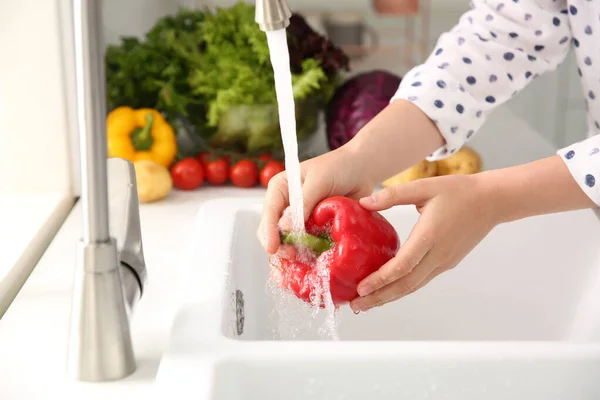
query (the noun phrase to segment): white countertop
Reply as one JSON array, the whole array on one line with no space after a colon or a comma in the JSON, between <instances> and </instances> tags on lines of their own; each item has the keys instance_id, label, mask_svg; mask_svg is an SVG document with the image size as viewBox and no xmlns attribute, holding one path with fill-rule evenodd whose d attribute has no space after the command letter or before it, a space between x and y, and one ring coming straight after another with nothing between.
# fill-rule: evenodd
<instances>
[{"instance_id":1,"label":"white countertop","mask_svg":"<svg viewBox=\"0 0 600 400\"><path fill-rule=\"evenodd\" d=\"M134 315L132 331L138 366L137 372L125 380L107 384L81 384L70 381L65 372L66 349L68 334L72 280L76 257L76 245L81 233L81 204L76 205L19 294L0 322L0 396L1 400L26 399L48 399L49 394L65 399L125 399L140 398L142 393L153 381L163 350L167 344L168 334L174 312L172 302L176 288L176 266L185 249L187 234L192 225L199 207L203 201L220 196L262 195L262 189L205 188L195 192L173 191L165 201L153 204L142 205L140 212L144 249L148 272L148 280L144 295Z\"/></svg>"},{"instance_id":2,"label":"white countertop","mask_svg":"<svg viewBox=\"0 0 600 400\"><path fill-rule=\"evenodd\" d=\"M67 193L55 192L29 193L0 191L0 240L2 251L0 251L0 319L16 295L18 290L25 282L34 267L64 221L74 203L74 199Z\"/></svg>"},{"instance_id":3,"label":"white countertop","mask_svg":"<svg viewBox=\"0 0 600 400\"><path fill-rule=\"evenodd\" d=\"M167 344L169 331L175 311L175 292L177 288L176 266L185 250L187 234L202 203L210 199L233 196L263 196L263 189L239 189L228 188L205 188L192 192L173 191L163 202L142 205L140 211L145 256L148 270L148 281L145 293L137 308L132 325L132 332L138 367L134 374L124 380L110 383L84 384L71 381L65 374L66 347L68 336L72 279L75 265L76 247L81 231L81 208L76 205L9 309L0 321L0 400L25 399L46 399L52 397L77 400L146 398L152 387L161 356ZM513 165L553 154L554 150L537 134L503 108L497 111L471 143L482 155L487 169Z\"/></svg>"}]
</instances>

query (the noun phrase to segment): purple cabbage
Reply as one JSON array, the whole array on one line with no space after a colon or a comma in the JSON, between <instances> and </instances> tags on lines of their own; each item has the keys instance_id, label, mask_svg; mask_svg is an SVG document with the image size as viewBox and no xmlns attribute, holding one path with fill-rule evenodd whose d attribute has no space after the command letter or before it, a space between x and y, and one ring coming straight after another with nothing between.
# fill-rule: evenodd
<instances>
[{"instance_id":1,"label":"purple cabbage","mask_svg":"<svg viewBox=\"0 0 600 400\"><path fill-rule=\"evenodd\" d=\"M364 126L388 105L390 100L396 92L401 81L401 77L384 70L375 70L359 74L346 81L336 91L327 109L326 116L326 127L329 146L331 150L341 147L355 136L360 130Z\"/></svg>"}]
</instances>

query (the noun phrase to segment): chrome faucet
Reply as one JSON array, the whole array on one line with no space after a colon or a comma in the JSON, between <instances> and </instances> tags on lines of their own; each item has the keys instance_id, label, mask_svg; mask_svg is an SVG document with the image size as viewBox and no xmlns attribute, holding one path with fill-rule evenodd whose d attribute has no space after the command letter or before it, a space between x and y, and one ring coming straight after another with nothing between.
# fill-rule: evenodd
<instances>
[{"instance_id":1,"label":"chrome faucet","mask_svg":"<svg viewBox=\"0 0 600 400\"><path fill-rule=\"evenodd\" d=\"M67 364L68 373L77 380L98 382L121 379L133 373L136 367L130 328L130 320L134 306L140 298L146 281L146 270L142 243L135 173L132 163L122 159L107 159L105 75L104 68L101 0L73 0L77 95L77 109L80 144L80 156L82 191L80 199L83 213L83 235L79 243L76 271L74 282Z\"/></svg>"},{"instance_id":2,"label":"chrome faucet","mask_svg":"<svg viewBox=\"0 0 600 400\"><path fill-rule=\"evenodd\" d=\"M106 128L106 104L101 0L73 0L78 124L80 140L80 157L82 194L80 199L83 213L83 236L79 242L76 272L74 281L67 363L68 374L77 380L95 382L121 379L133 373L136 369L130 326L130 321L134 307L142 295L147 277L142 243L135 173L132 163L122 159L107 159ZM291 12L285 0L256 0L256 21L262 31L271 31L286 28L290 22ZM111 233L120 235L119 241Z\"/></svg>"},{"instance_id":3,"label":"chrome faucet","mask_svg":"<svg viewBox=\"0 0 600 400\"><path fill-rule=\"evenodd\" d=\"M273 31L285 28L289 25L290 22L291 12L286 0L256 0L255 7L255 20L262 31Z\"/></svg>"}]
</instances>

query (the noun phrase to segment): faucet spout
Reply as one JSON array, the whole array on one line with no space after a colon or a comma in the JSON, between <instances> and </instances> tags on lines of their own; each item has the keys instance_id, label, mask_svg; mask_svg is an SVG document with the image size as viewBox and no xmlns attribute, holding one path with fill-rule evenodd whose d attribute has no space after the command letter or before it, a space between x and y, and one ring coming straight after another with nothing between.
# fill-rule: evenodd
<instances>
[{"instance_id":1,"label":"faucet spout","mask_svg":"<svg viewBox=\"0 0 600 400\"><path fill-rule=\"evenodd\" d=\"M286 28L290 24L291 11L286 0L256 0L255 11L255 20L259 25L260 29L263 31L273 31Z\"/></svg>"},{"instance_id":2,"label":"faucet spout","mask_svg":"<svg viewBox=\"0 0 600 400\"><path fill-rule=\"evenodd\" d=\"M135 172L131 163L122 159L107 159L105 82L101 14L101 0L73 0L78 124L80 141L80 158L82 189L80 201L83 213L83 234L78 247L78 254L73 291L67 362L68 373L77 380L95 382L121 379L133 373L136 368L130 329L130 319L133 308L141 296L146 277L146 270L142 246ZM116 231L121 234L120 240L115 239L110 233Z\"/></svg>"}]
</instances>

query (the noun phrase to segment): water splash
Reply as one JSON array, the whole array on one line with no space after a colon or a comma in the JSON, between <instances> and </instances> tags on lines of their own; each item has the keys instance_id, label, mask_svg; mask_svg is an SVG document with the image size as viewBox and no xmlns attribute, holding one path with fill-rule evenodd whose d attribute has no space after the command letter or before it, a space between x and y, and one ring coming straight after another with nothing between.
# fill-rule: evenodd
<instances>
[{"instance_id":1,"label":"water splash","mask_svg":"<svg viewBox=\"0 0 600 400\"><path fill-rule=\"evenodd\" d=\"M325 305L326 317L324 325L321 329L323 334L329 334L333 340L339 340L338 326L338 322L336 318L336 309L333 302L330 290L330 272L326 265L330 262L333 250L324 253L317 259L316 266L319 278L314 291L319 293L314 302L313 307L317 308L321 303Z\"/></svg>"},{"instance_id":2,"label":"water splash","mask_svg":"<svg viewBox=\"0 0 600 400\"><path fill-rule=\"evenodd\" d=\"M329 290L329 271L325 267L327 260L321 256L315 267L317 273L309 276L304 282L311 294L310 302L305 302L299 299L289 290L283 289L281 284L282 276L280 272L281 264L279 257L273 256L270 261L272 268L266 287L267 294L273 303L272 313L269 317L270 324L273 328L272 339L285 340L296 339L300 340L319 339L326 339L339 340L339 314L333 304ZM325 305L325 308L321 308L321 304ZM313 255L312 263L315 263Z\"/></svg>"},{"instance_id":3,"label":"water splash","mask_svg":"<svg viewBox=\"0 0 600 400\"><path fill-rule=\"evenodd\" d=\"M287 40L286 29L265 32L270 53L270 58L274 73L275 86L281 133L285 156L285 162L288 184L292 232L297 233L305 233L303 199L300 163L298 155L298 145L296 129L296 120L289 52ZM310 308L309 323L308 329L319 313L321 301L325 304L326 317L323 325L319 331L320 335L328 335L335 340L340 339L337 332L336 313L331 296L329 285L329 273L325 256L317 264L318 273L316 281L311 283L315 294ZM280 278L275 271L267 284L268 291L275 300L275 310L279 317L277 336L289 336L296 339L300 329L298 312L307 312L299 304L300 300L296 299L295 307L289 298L290 294L280 290L278 286Z\"/></svg>"}]
</instances>

